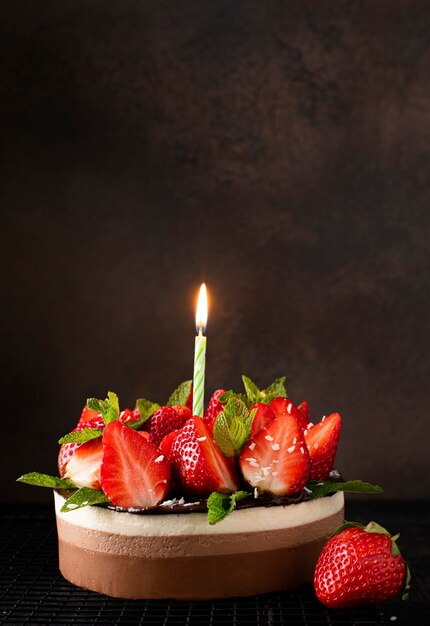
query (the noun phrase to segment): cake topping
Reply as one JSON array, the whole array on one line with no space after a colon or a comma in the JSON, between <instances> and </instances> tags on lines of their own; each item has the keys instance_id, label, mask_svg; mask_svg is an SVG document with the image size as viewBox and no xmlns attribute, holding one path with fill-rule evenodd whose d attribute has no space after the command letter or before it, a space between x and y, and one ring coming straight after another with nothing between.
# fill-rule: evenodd
<instances>
[{"instance_id":1,"label":"cake topping","mask_svg":"<svg viewBox=\"0 0 430 626\"><path fill-rule=\"evenodd\" d=\"M313 426L305 435L305 439L311 460L311 465L309 479L312 480L322 479L323 480L327 478L333 466L340 434L341 426L341 417L339 413L333 413Z\"/></svg>"}]
</instances>

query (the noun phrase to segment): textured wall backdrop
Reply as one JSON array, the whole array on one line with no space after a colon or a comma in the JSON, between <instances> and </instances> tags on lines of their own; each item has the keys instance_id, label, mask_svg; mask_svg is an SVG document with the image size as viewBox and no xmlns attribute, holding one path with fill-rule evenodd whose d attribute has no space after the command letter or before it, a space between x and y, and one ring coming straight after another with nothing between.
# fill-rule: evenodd
<instances>
[{"instance_id":1,"label":"textured wall backdrop","mask_svg":"<svg viewBox=\"0 0 430 626\"><path fill-rule=\"evenodd\" d=\"M173 387L192 373L194 296L200 280L206 279L212 298L208 335L207 388L239 386L242 372L264 384L285 373L292 400L308 399L314 417L338 408L345 420L337 464L345 475L384 484L387 498L429 496L428 433L429 382L429 138L429 3L421 0L312 2L205 0L182 2L131 0L3 1L0 6L2 158L0 190L2 291L1 326L2 500L47 500L49 494L12 482L19 474L32 470L55 472L56 440L75 424L85 397L116 389L125 406L141 395L163 401Z\"/></svg>"}]
</instances>

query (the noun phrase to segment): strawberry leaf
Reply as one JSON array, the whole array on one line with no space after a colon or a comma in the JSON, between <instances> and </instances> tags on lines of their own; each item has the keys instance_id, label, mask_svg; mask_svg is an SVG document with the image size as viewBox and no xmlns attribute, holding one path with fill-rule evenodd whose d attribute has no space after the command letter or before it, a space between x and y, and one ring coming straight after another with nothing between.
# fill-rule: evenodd
<instances>
[{"instance_id":1,"label":"strawberry leaf","mask_svg":"<svg viewBox=\"0 0 430 626\"><path fill-rule=\"evenodd\" d=\"M249 412L246 404L238 398L232 396L228 400L223 410L218 416L215 422L213 431L215 443L227 457L238 456L249 437L253 420L255 415L255 410Z\"/></svg>"},{"instance_id":2,"label":"strawberry leaf","mask_svg":"<svg viewBox=\"0 0 430 626\"><path fill-rule=\"evenodd\" d=\"M93 439L100 437L103 433L102 429L96 428L88 428L80 431L75 432L71 432L62 437L58 442L59 444L74 443L84 443Z\"/></svg>"},{"instance_id":3,"label":"strawberry leaf","mask_svg":"<svg viewBox=\"0 0 430 626\"><path fill-rule=\"evenodd\" d=\"M211 526L226 518L236 507L237 502L250 496L252 494L244 491L239 491L232 494L226 494L214 492L209 496L207 504L208 506L208 521Z\"/></svg>"},{"instance_id":4,"label":"strawberry leaf","mask_svg":"<svg viewBox=\"0 0 430 626\"><path fill-rule=\"evenodd\" d=\"M188 380L180 384L173 392L169 398L168 403L167 401L167 406L174 406L178 405L185 406L188 399L191 391L192 381Z\"/></svg>"},{"instance_id":5,"label":"strawberry leaf","mask_svg":"<svg viewBox=\"0 0 430 626\"><path fill-rule=\"evenodd\" d=\"M77 487L72 481L36 472L32 472L23 475L16 480L26 484L43 487L58 489L73 489Z\"/></svg>"},{"instance_id":6,"label":"strawberry leaf","mask_svg":"<svg viewBox=\"0 0 430 626\"><path fill-rule=\"evenodd\" d=\"M363 524L356 522L352 522L344 521L344 523L339 526L335 531L330 534L330 538L336 535L349 528L359 528L363 529L365 528Z\"/></svg>"},{"instance_id":7,"label":"strawberry leaf","mask_svg":"<svg viewBox=\"0 0 430 626\"><path fill-rule=\"evenodd\" d=\"M316 481L309 481L306 485L306 489L310 491L309 495L310 499L320 498L332 493L339 491L355 493L381 493L384 491L380 486L364 482L360 480L355 480L344 482Z\"/></svg>"},{"instance_id":8,"label":"strawberry leaf","mask_svg":"<svg viewBox=\"0 0 430 626\"><path fill-rule=\"evenodd\" d=\"M119 403L118 396L113 392L109 391L105 400L101 400L94 398L89 398L87 401L87 406L88 408L101 414L105 423L106 424L119 419Z\"/></svg>"},{"instance_id":9,"label":"strawberry leaf","mask_svg":"<svg viewBox=\"0 0 430 626\"><path fill-rule=\"evenodd\" d=\"M159 404L152 402L143 398L141 398L136 401L136 406L138 410L140 415L140 419L133 421L127 424L133 429L137 430L149 419L154 412L160 408Z\"/></svg>"},{"instance_id":10,"label":"strawberry leaf","mask_svg":"<svg viewBox=\"0 0 430 626\"><path fill-rule=\"evenodd\" d=\"M102 491L86 487L82 487L75 492L71 497L67 499L61 509L61 512L68 512L86 506L105 503L109 502L109 500Z\"/></svg>"},{"instance_id":11,"label":"strawberry leaf","mask_svg":"<svg viewBox=\"0 0 430 626\"><path fill-rule=\"evenodd\" d=\"M409 568L407 564L405 564L406 566L405 578L404 585L402 591L402 600L406 601L407 600L409 599L409 592L411 580L411 573Z\"/></svg>"}]
</instances>

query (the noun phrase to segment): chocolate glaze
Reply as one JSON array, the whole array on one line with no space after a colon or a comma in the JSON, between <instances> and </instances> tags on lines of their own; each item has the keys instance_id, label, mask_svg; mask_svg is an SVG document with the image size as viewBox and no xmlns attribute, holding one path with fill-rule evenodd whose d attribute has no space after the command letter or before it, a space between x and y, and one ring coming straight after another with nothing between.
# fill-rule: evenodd
<instances>
[{"instance_id":1,"label":"chocolate glaze","mask_svg":"<svg viewBox=\"0 0 430 626\"><path fill-rule=\"evenodd\" d=\"M147 514L160 514L160 515L173 513L184 514L196 512L207 512L207 499L195 500L186 500L182 498L178 501L174 502L170 505L161 503L153 507L133 507L127 508L109 504L99 506L105 506L109 509L119 512L125 512L142 515ZM284 496L275 496L268 493L259 494L257 498L251 496L242 500L237 503L236 508L241 509L259 507L286 506L284 505L297 504L310 499L309 494L304 490L298 493ZM329 476L329 480L333 482L341 482L343 479L337 470L332 470Z\"/></svg>"}]
</instances>

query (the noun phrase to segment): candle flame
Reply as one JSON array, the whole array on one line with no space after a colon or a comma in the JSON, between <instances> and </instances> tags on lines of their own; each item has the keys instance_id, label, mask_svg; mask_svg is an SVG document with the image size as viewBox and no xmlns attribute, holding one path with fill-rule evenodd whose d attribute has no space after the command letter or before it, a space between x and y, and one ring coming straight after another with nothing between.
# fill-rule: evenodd
<instances>
[{"instance_id":1,"label":"candle flame","mask_svg":"<svg viewBox=\"0 0 430 626\"><path fill-rule=\"evenodd\" d=\"M196 312L196 329L198 333L203 333L206 328L208 316L208 307L207 292L205 283L202 283L199 293Z\"/></svg>"}]
</instances>

